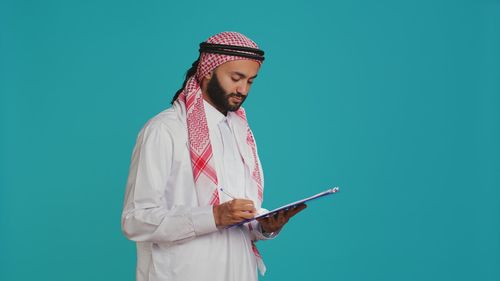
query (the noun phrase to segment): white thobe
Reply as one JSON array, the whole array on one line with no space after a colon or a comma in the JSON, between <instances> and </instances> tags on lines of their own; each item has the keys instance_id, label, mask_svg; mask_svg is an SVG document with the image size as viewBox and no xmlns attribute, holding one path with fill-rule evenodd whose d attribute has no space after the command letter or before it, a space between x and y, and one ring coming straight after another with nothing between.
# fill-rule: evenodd
<instances>
[{"instance_id":1,"label":"white thobe","mask_svg":"<svg viewBox=\"0 0 500 281\"><path fill-rule=\"evenodd\" d=\"M137 281L196 280L228 280L251 281L257 280L256 259L251 247L251 240L271 239L275 236L264 236L258 222L253 222L253 231L243 226L220 230L216 227L211 206L199 206L189 153L185 115L182 107L175 103L172 107L152 118L143 128L139 134L132 156L122 216L122 229L126 236L137 243ZM239 118L236 114L229 112L227 117L205 102L206 116L219 184L232 195L241 198L247 197L249 183L252 179L249 167L245 165L234 134L234 118ZM221 203L232 199L220 191Z\"/></svg>"}]
</instances>

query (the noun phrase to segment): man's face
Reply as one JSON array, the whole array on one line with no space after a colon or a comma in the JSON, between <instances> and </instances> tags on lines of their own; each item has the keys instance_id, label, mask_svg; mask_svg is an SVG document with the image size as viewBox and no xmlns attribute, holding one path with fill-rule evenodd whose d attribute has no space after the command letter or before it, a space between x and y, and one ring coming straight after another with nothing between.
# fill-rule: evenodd
<instances>
[{"instance_id":1,"label":"man's face","mask_svg":"<svg viewBox=\"0 0 500 281\"><path fill-rule=\"evenodd\" d=\"M237 60L224 63L215 69L208 82L206 90L209 102L221 112L225 114L229 111L234 111L238 110L245 100L247 96L254 79L257 75L260 66L257 62L249 60Z\"/></svg>"}]
</instances>

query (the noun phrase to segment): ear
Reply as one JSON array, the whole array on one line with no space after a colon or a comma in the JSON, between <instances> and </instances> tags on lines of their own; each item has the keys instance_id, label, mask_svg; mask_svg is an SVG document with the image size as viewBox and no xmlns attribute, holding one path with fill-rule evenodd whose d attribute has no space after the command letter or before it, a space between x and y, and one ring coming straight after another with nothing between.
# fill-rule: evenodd
<instances>
[{"instance_id":1,"label":"ear","mask_svg":"<svg viewBox=\"0 0 500 281\"><path fill-rule=\"evenodd\" d=\"M213 74L213 70L211 71L204 76L204 79L207 79L208 81L212 78Z\"/></svg>"}]
</instances>

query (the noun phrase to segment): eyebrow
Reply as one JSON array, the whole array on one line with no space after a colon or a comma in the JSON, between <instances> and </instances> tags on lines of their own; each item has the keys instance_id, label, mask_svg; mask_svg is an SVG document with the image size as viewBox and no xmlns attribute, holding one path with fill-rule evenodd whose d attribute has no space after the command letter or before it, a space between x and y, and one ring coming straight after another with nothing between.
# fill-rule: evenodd
<instances>
[{"instance_id":1,"label":"eyebrow","mask_svg":"<svg viewBox=\"0 0 500 281\"><path fill-rule=\"evenodd\" d=\"M243 73L236 71L235 71L231 73L236 74L242 78L247 78L247 76ZM250 79L253 79L257 77L257 75L253 75L255 76L250 77Z\"/></svg>"}]
</instances>

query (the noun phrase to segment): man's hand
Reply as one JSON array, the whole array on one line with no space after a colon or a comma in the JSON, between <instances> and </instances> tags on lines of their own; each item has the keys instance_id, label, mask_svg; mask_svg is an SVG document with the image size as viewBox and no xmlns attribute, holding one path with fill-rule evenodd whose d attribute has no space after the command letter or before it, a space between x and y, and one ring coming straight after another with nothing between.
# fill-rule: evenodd
<instances>
[{"instance_id":1,"label":"man's hand","mask_svg":"<svg viewBox=\"0 0 500 281\"><path fill-rule=\"evenodd\" d=\"M256 214L256 210L253 201L245 199L235 199L216 206L214 206L213 210L215 222L217 227L222 227L234 224L242 221L248 219L252 219Z\"/></svg>"},{"instance_id":2,"label":"man's hand","mask_svg":"<svg viewBox=\"0 0 500 281\"><path fill-rule=\"evenodd\" d=\"M285 210L280 211L277 215L272 216L258 219L259 223L260 223L262 228L264 232L270 233L275 232L281 229L288 221L292 217L307 207L307 204L301 204L292 208L285 211Z\"/></svg>"}]
</instances>

